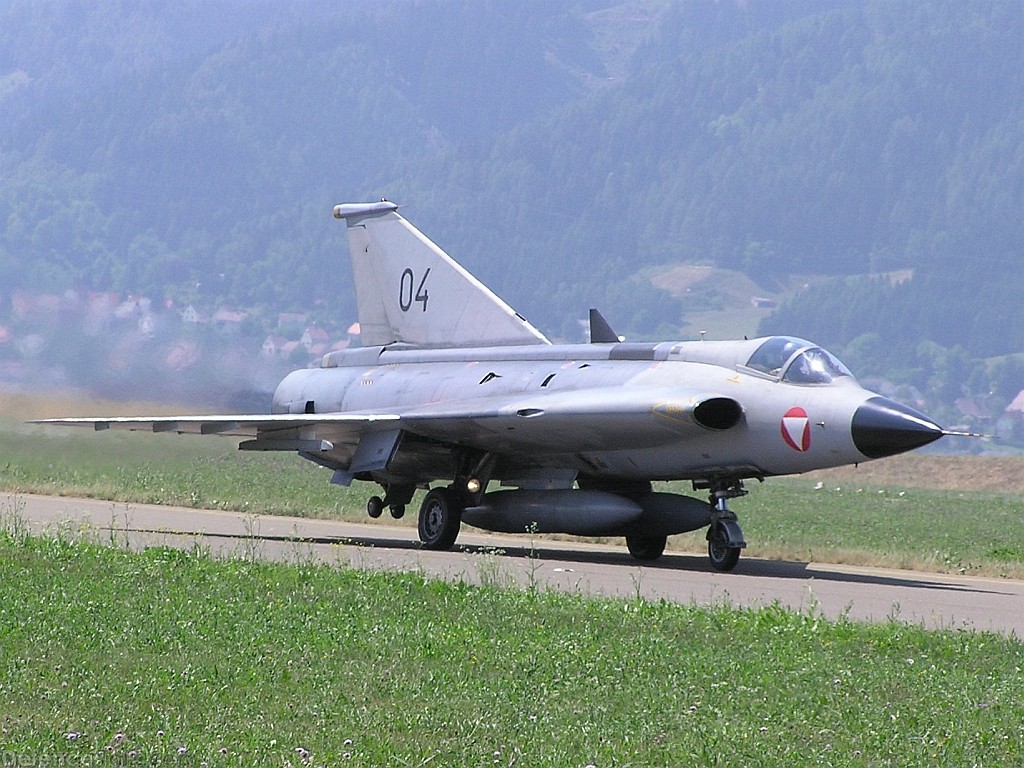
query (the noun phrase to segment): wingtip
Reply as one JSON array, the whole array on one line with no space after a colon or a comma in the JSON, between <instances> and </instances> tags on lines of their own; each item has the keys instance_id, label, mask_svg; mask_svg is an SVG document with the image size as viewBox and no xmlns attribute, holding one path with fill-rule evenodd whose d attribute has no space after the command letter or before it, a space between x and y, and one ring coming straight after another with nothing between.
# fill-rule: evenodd
<instances>
[{"instance_id":1,"label":"wingtip","mask_svg":"<svg viewBox=\"0 0 1024 768\"><path fill-rule=\"evenodd\" d=\"M359 218L371 215L379 215L398 210L399 206L395 203L382 199L381 201L373 203L347 203L335 205L333 209L333 217L340 220L344 220Z\"/></svg>"}]
</instances>

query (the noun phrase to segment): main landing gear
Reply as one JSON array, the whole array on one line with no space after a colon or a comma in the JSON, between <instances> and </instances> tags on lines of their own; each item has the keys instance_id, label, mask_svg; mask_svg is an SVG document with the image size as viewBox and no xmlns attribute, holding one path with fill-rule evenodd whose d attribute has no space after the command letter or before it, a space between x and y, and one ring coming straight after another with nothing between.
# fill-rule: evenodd
<instances>
[{"instance_id":1,"label":"main landing gear","mask_svg":"<svg viewBox=\"0 0 1024 768\"><path fill-rule=\"evenodd\" d=\"M724 572L730 571L737 565L741 551L746 545L737 517L727 506L728 499L740 497L748 493L739 479L730 481L713 481L703 484L694 483L695 489L704 488L710 491L711 521L707 534L709 561L714 569Z\"/></svg>"},{"instance_id":2,"label":"main landing gear","mask_svg":"<svg viewBox=\"0 0 1024 768\"><path fill-rule=\"evenodd\" d=\"M649 535L631 534L626 536L627 549L634 558L641 561L655 561L663 554L667 544L667 535Z\"/></svg>"},{"instance_id":3,"label":"main landing gear","mask_svg":"<svg viewBox=\"0 0 1024 768\"><path fill-rule=\"evenodd\" d=\"M424 548L432 550L448 550L453 547L460 529L462 511L464 507L453 487L431 489L426 495L419 511L418 533Z\"/></svg>"},{"instance_id":4,"label":"main landing gear","mask_svg":"<svg viewBox=\"0 0 1024 768\"><path fill-rule=\"evenodd\" d=\"M466 508L468 500L464 494L459 493L458 486L454 484L446 487L440 487L429 490L420 507L419 532L424 549L437 550L448 550L454 547L462 522L462 511ZM372 496L367 501L367 514L374 518L380 517L386 506L391 512L391 516L397 519L406 514L406 507L412 500L416 489L415 485L401 485L389 484L383 499L378 496Z\"/></svg>"},{"instance_id":5,"label":"main landing gear","mask_svg":"<svg viewBox=\"0 0 1024 768\"><path fill-rule=\"evenodd\" d=\"M419 511L418 534L424 548L437 551L449 550L453 547L460 531L462 514L467 507L479 505L485 491L495 464L495 457L492 453L466 452L459 451L454 454L454 479L450 485L429 490L424 498Z\"/></svg>"}]
</instances>

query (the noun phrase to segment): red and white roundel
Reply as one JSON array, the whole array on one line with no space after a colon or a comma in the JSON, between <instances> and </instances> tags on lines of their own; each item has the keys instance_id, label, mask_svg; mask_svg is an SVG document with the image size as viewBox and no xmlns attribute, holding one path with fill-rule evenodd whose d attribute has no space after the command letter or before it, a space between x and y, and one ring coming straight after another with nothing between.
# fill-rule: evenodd
<instances>
[{"instance_id":1,"label":"red and white roundel","mask_svg":"<svg viewBox=\"0 0 1024 768\"><path fill-rule=\"evenodd\" d=\"M805 453L810 447L811 437L810 422L807 413L802 407L794 406L784 414L781 424L781 434L786 443L795 450Z\"/></svg>"}]
</instances>

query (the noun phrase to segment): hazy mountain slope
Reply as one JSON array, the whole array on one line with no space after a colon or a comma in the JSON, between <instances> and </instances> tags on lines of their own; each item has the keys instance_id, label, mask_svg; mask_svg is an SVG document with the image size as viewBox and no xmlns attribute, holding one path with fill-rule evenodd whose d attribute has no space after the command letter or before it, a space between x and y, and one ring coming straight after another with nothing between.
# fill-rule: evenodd
<instances>
[{"instance_id":1,"label":"hazy mountain slope","mask_svg":"<svg viewBox=\"0 0 1024 768\"><path fill-rule=\"evenodd\" d=\"M328 217L332 202L383 195L407 204L406 215L540 326L556 334L575 335L575 319L596 303L622 331L675 334L689 307L631 277L647 266L685 261L743 270L767 289L789 272L847 275L907 268L915 278L895 292L876 286L837 323L831 296L847 307L845 283L831 282L778 314L764 329L815 330L841 346L874 322L906 346L926 337L946 343L984 339L991 354L1024 347L1024 312L1012 291L1024 241L1024 6L1002 2L685 2L350 2L337 6L211 0L203 3L11 3L0 14L0 286L58 291L71 285L276 308L328 306L342 316L354 316L341 228ZM609 19L622 19L621 46Z\"/></svg>"},{"instance_id":2,"label":"hazy mountain slope","mask_svg":"<svg viewBox=\"0 0 1024 768\"><path fill-rule=\"evenodd\" d=\"M444 200L461 199L471 188L479 215L463 228L469 233L495 232L486 242L513 268L530 317L550 317L566 305L578 307L644 265L681 259L743 269L769 287L789 272L851 274L913 268L934 297L935 283L956 276L941 299L974 312L978 296L963 293L964 258L985 267L969 274L975 288L996 297L1001 279L1016 274L1024 232L1021 150L1022 102L1010 94L1023 92L1022 7L1013 4L885 3L833 6L782 4L777 17L755 19L729 4L683 4L663 23L661 34L638 58L639 71L626 82L600 91L501 139L484 163L454 155L441 167L432 166L402 194L418 202L429 193ZM552 286L533 286L538 253L551 262ZM955 325L926 332L956 334ZM918 323L923 310L902 315ZM897 317L898 331L915 332ZM905 295L925 302L918 288Z\"/></svg>"},{"instance_id":3,"label":"hazy mountain slope","mask_svg":"<svg viewBox=\"0 0 1024 768\"><path fill-rule=\"evenodd\" d=\"M0 243L0 277L5 286L57 290L73 285L288 308L329 300L342 313L354 314L343 249L344 230L329 219L333 202L382 194L380 180L454 141L479 141L577 96L582 87L566 66L598 65L574 37L583 34L578 22L550 30L560 17L550 4L536 4L422 3L394 8L355 2L325 14L301 5L294 19L246 20L249 4L223 1L168 8L163 4L86 7L86 23L76 22L78 7L61 3L41 10L29 5L9 10L5 26L35 40L11 48L3 63L5 122L0 148L0 221L7 222ZM468 99L453 98L453 82L469 82ZM210 19L225 21L220 35L202 26ZM39 53L51 46L59 52L55 63ZM546 58L551 43L561 52L558 63Z\"/></svg>"}]
</instances>

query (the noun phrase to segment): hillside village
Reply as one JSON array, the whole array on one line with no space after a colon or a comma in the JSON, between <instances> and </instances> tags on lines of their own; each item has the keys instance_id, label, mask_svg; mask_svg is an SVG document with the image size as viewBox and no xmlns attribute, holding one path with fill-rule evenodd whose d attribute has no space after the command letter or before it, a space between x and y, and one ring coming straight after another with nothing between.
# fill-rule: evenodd
<instances>
[{"instance_id":1,"label":"hillside village","mask_svg":"<svg viewBox=\"0 0 1024 768\"><path fill-rule=\"evenodd\" d=\"M359 324L330 325L306 313L262 313L253 309L219 306L211 309L148 297L107 292L69 290L63 294L16 292L0 296L0 388L33 389L65 386L84 387L93 395L108 397L171 397L181 401L228 405L266 398L287 370L318 365L324 354L358 344Z\"/></svg>"}]
</instances>

